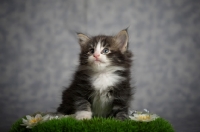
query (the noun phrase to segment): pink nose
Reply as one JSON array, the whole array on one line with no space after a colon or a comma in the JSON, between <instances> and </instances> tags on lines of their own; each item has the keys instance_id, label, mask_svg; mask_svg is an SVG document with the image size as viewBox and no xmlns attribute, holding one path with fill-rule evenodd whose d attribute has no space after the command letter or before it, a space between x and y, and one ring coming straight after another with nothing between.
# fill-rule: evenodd
<instances>
[{"instance_id":1,"label":"pink nose","mask_svg":"<svg viewBox=\"0 0 200 132\"><path fill-rule=\"evenodd\" d=\"M96 58L99 58L100 54L96 53L95 53L92 55Z\"/></svg>"}]
</instances>

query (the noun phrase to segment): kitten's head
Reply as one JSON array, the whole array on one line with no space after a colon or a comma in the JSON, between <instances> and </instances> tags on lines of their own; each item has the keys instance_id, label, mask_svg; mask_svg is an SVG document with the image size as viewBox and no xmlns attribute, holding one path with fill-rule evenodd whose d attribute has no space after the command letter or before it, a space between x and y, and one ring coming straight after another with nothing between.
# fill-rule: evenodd
<instances>
[{"instance_id":1,"label":"kitten's head","mask_svg":"<svg viewBox=\"0 0 200 132\"><path fill-rule=\"evenodd\" d=\"M131 59L130 59L132 55L131 52L128 51L128 34L127 29L120 31L117 35L113 36L108 36L102 35L91 37L89 37L81 33L76 34L78 35L79 43L81 47L80 60L80 64L81 66L85 66L91 68L96 71L100 71L110 66L120 66L125 68L130 67L131 63Z\"/></svg>"}]
</instances>

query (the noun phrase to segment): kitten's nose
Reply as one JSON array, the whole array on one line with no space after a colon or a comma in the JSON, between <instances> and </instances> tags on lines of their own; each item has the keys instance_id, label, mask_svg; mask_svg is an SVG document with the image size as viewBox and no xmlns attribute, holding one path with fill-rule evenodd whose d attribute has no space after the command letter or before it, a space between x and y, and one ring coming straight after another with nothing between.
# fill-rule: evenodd
<instances>
[{"instance_id":1,"label":"kitten's nose","mask_svg":"<svg viewBox=\"0 0 200 132\"><path fill-rule=\"evenodd\" d=\"M96 59L99 58L100 54L96 53L93 54L93 55Z\"/></svg>"}]
</instances>

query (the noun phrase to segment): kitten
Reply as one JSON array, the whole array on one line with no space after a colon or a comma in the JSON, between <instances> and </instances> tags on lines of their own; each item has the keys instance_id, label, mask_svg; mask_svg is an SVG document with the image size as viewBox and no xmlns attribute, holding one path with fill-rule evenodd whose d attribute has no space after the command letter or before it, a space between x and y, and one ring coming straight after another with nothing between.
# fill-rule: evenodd
<instances>
[{"instance_id":1,"label":"kitten","mask_svg":"<svg viewBox=\"0 0 200 132\"><path fill-rule=\"evenodd\" d=\"M121 120L128 118L128 112L129 104L132 98L132 89L130 86L130 72L131 62L132 53L128 49L128 34L127 29L124 29L115 36L108 36L102 35L91 37L89 37L81 33L77 34L79 42L81 48L80 59L80 63L74 77L73 81L67 89L63 91L62 102L58 108L57 107L57 112L65 114L75 114L76 119L91 119L93 116L98 117L114 117Z\"/></svg>"}]
</instances>

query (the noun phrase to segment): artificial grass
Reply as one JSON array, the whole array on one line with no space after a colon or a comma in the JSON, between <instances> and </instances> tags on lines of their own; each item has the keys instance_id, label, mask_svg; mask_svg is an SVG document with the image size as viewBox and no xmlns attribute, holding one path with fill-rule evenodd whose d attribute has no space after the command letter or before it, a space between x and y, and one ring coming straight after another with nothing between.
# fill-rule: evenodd
<instances>
[{"instance_id":1,"label":"artificial grass","mask_svg":"<svg viewBox=\"0 0 200 132\"><path fill-rule=\"evenodd\" d=\"M14 123L10 130L10 132L174 132L174 130L169 122L162 118L159 118L153 121L149 122L138 122L131 120L120 121L112 118L94 118L90 120L77 120L73 118L69 117L65 118L57 119L55 119L47 121L43 123L39 124L31 129L28 129L24 126L19 125L22 124L22 119L20 119Z\"/></svg>"}]
</instances>

